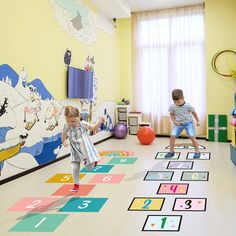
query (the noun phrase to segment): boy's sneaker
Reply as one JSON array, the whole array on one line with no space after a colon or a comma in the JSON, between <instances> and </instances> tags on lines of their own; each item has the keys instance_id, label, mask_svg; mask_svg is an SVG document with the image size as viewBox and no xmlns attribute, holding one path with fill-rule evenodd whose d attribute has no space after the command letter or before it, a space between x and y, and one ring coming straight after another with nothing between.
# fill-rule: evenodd
<instances>
[{"instance_id":1,"label":"boy's sneaker","mask_svg":"<svg viewBox=\"0 0 236 236\"><path fill-rule=\"evenodd\" d=\"M165 156L165 158L170 158L174 156L176 154L173 152L168 152Z\"/></svg>"},{"instance_id":2,"label":"boy's sneaker","mask_svg":"<svg viewBox=\"0 0 236 236\"><path fill-rule=\"evenodd\" d=\"M69 191L73 192L77 192L79 189L79 185L78 184L74 184L72 189Z\"/></svg>"},{"instance_id":3,"label":"boy's sneaker","mask_svg":"<svg viewBox=\"0 0 236 236\"><path fill-rule=\"evenodd\" d=\"M197 154L195 151L193 158L197 158L196 159L200 158L200 153L198 152Z\"/></svg>"}]
</instances>

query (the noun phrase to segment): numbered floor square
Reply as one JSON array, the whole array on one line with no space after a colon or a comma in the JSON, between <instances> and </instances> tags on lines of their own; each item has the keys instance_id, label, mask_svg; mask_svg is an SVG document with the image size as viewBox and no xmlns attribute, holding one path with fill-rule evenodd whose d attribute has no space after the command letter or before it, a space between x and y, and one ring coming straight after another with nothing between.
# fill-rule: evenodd
<instances>
[{"instance_id":1,"label":"numbered floor square","mask_svg":"<svg viewBox=\"0 0 236 236\"><path fill-rule=\"evenodd\" d=\"M161 198L143 197L135 197L132 201L128 209L130 211L161 211L164 203L165 198Z\"/></svg>"},{"instance_id":2,"label":"numbered floor square","mask_svg":"<svg viewBox=\"0 0 236 236\"><path fill-rule=\"evenodd\" d=\"M72 174L66 173L60 173L56 174L47 180L46 183L73 183L73 178ZM84 179L84 176L87 174L80 174L79 177L80 181L83 177Z\"/></svg>"},{"instance_id":3,"label":"numbered floor square","mask_svg":"<svg viewBox=\"0 0 236 236\"><path fill-rule=\"evenodd\" d=\"M51 232L55 231L58 226L63 222L68 215L69 214L29 214L25 216L25 217L9 230L11 232Z\"/></svg>"},{"instance_id":4,"label":"numbered floor square","mask_svg":"<svg viewBox=\"0 0 236 236\"><path fill-rule=\"evenodd\" d=\"M157 152L156 157L155 155L155 159L165 159L165 155L169 152ZM179 159L180 153L181 152L175 152L173 157L170 158L172 159Z\"/></svg>"},{"instance_id":5,"label":"numbered floor square","mask_svg":"<svg viewBox=\"0 0 236 236\"><path fill-rule=\"evenodd\" d=\"M109 198L73 198L67 202L64 206L64 207L59 210L61 212L99 212L108 199Z\"/></svg>"},{"instance_id":6,"label":"numbered floor square","mask_svg":"<svg viewBox=\"0 0 236 236\"><path fill-rule=\"evenodd\" d=\"M207 199L205 198L176 198L174 204L173 209L171 210L176 211L206 211L206 205Z\"/></svg>"},{"instance_id":7,"label":"numbered floor square","mask_svg":"<svg viewBox=\"0 0 236 236\"><path fill-rule=\"evenodd\" d=\"M189 184L185 184L169 183L163 183L162 185L161 183L157 192L157 194L164 194L179 195L183 195L187 194L188 190L188 188Z\"/></svg>"},{"instance_id":8,"label":"numbered floor square","mask_svg":"<svg viewBox=\"0 0 236 236\"><path fill-rule=\"evenodd\" d=\"M192 169L193 167L193 161L169 161L168 166L167 164L167 169Z\"/></svg>"},{"instance_id":9,"label":"numbered floor square","mask_svg":"<svg viewBox=\"0 0 236 236\"><path fill-rule=\"evenodd\" d=\"M91 183L105 183L109 184L120 183L124 177L126 175L124 174L97 174L88 182Z\"/></svg>"},{"instance_id":10,"label":"numbered floor square","mask_svg":"<svg viewBox=\"0 0 236 236\"><path fill-rule=\"evenodd\" d=\"M172 215L174 216L168 215L148 215L144 224L142 231L179 231L180 229L182 218L182 216L180 215Z\"/></svg>"},{"instance_id":11,"label":"numbered floor square","mask_svg":"<svg viewBox=\"0 0 236 236\"><path fill-rule=\"evenodd\" d=\"M49 209L52 204L59 200L57 199L59 198L51 197L28 197L24 198L19 201L7 210L10 211L17 211L34 212L43 212Z\"/></svg>"},{"instance_id":12,"label":"numbered floor square","mask_svg":"<svg viewBox=\"0 0 236 236\"><path fill-rule=\"evenodd\" d=\"M111 159L107 164L134 164L136 162L137 158L138 157L127 157L129 158L124 157L120 158L119 157L115 157Z\"/></svg>"},{"instance_id":13,"label":"numbered floor square","mask_svg":"<svg viewBox=\"0 0 236 236\"><path fill-rule=\"evenodd\" d=\"M182 172L181 181L208 181L209 179L209 172L203 171L184 171Z\"/></svg>"},{"instance_id":14,"label":"numbered floor square","mask_svg":"<svg viewBox=\"0 0 236 236\"><path fill-rule=\"evenodd\" d=\"M99 152L99 155L102 156L111 156L115 157L114 156L118 157L125 156L134 156L135 154L136 153L132 151L122 150L111 150L109 151L103 151Z\"/></svg>"},{"instance_id":15,"label":"numbered floor square","mask_svg":"<svg viewBox=\"0 0 236 236\"><path fill-rule=\"evenodd\" d=\"M107 173L112 169L114 165L97 165L97 166L90 170L88 170L84 167L81 171L81 173Z\"/></svg>"},{"instance_id":16,"label":"numbered floor square","mask_svg":"<svg viewBox=\"0 0 236 236\"><path fill-rule=\"evenodd\" d=\"M194 154L194 152L190 152L187 154L187 158L186 159L201 160L210 160L210 153L208 152L200 152L200 158L193 158Z\"/></svg>"},{"instance_id":17,"label":"numbered floor square","mask_svg":"<svg viewBox=\"0 0 236 236\"><path fill-rule=\"evenodd\" d=\"M174 173L173 171L148 171L145 177L144 176L144 181L171 181Z\"/></svg>"},{"instance_id":18,"label":"numbered floor square","mask_svg":"<svg viewBox=\"0 0 236 236\"><path fill-rule=\"evenodd\" d=\"M80 185L79 191L77 192L71 192L71 190L73 187L73 185L66 184L66 185L61 186L58 190L53 193L52 196L71 196L69 195L74 196L86 196L92 191L95 186L96 185Z\"/></svg>"},{"instance_id":19,"label":"numbered floor square","mask_svg":"<svg viewBox=\"0 0 236 236\"><path fill-rule=\"evenodd\" d=\"M179 144L175 144L174 149L194 149L195 147L191 144L193 143L177 143ZM198 149L207 149L202 145L197 146L200 148ZM164 149L170 149L170 146L168 146Z\"/></svg>"}]
</instances>

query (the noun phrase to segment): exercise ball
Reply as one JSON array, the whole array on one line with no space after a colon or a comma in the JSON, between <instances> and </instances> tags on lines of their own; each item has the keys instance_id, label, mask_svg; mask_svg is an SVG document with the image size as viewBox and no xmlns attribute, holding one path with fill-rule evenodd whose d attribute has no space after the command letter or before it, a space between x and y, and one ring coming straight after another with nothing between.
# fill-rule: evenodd
<instances>
[{"instance_id":1,"label":"exercise ball","mask_svg":"<svg viewBox=\"0 0 236 236\"><path fill-rule=\"evenodd\" d=\"M128 132L128 129L126 125L122 123L119 123L115 125L112 132L115 138L120 139L122 139L126 137Z\"/></svg>"},{"instance_id":2,"label":"exercise ball","mask_svg":"<svg viewBox=\"0 0 236 236\"><path fill-rule=\"evenodd\" d=\"M148 145L152 143L155 138L155 133L152 128L148 127L141 127L138 132L137 136L139 141L140 141L140 143L144 145Z\"/></svg>"}]
</instances>

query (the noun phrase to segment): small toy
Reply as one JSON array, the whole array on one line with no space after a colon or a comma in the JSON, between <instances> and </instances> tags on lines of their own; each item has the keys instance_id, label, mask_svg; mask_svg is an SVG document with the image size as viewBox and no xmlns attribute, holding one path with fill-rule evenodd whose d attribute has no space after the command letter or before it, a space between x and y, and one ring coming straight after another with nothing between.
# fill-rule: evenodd
<instances>
[{"instance_id":1,"label":"small toy","mask_svg":"<svg viewBox=\"0 0 236 236\"><path fill-rule=\"evenodd\" d=\"M117 102L117 105L129 105L130 104L129 100L125 100L125 98L124 98L119 102Z\"/></svg>"}]
</instances>

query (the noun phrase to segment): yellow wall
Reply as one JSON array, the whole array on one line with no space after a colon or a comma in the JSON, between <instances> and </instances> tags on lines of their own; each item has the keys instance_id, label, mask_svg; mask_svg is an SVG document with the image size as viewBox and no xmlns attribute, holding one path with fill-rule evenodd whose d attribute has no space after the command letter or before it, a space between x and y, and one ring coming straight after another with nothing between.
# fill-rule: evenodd
<instances>
[{"instance_id":1,"label":"yellow wall","mask_svg":"<svg viewBox=\"0 0 236 236\"><path fill-rule=\"evenodd\" d=\"M1 43L0 46L0 64L7 63L19 73L24 65L29 81L37 77L41 79L52 94L59 99L66 99L66 85L65 68L63 59L66 49L69 48L72 52L72 60L71 65L77 67L82 68L88 54L95 56L95 69L98 80L98 104L105 100L119 100L124 97L132 101L133 96L132 85L132 56L131 49L132 45L131 34L131 19L124 19L118 20L115 34L111 37L107 34L99 30L97 32L97 41L90 46L80 43L75 38L70 38L66 32L60 26L54 17L54 9L48 0L33 1L31 0L10 0L1 2L0 15ZM236 23L236 13L235 15L236 4L236 0L206 0L205 6L206 22L206 61L207 93L207 113L220 114L229 114L233 106L234 81L217 75L211 68L211 60L213 56L217 51L228 48L236 50L236 35L235 31Z\"/></svg>"},{"instance_id":2,"label":"yellow wall","mask_svg":"<svg viewBox=\"0 0 236 236\"><path fill-rule=\"evenodd\" d=\"M234 105L233 97L235 84L234 80L219 76L215 73L211 67L211 61L214 54L220 50L227 49L231 49L236 50L236 34L235 30L236 26L236 16L235 12L236 8L236 0L206 0L205 7L206 33L206 58L207 102L207 114L228 114L228 125L230 122L231 116L229 115ZM120 33L122 37L121 42L121 61L122 69L121 96L131 99L133 98L131 73L132 69L132 58L130 53L132 44L131 39L131 19L125 19L120 22ZM230 131L229 134L230 139Z\"/></svg>"},{"instance_id":3,"label":"yellow wall","mask_svg":"<svg viewBox=\"0 0 236 236\"><path fill-rule=\"evenodd\" d=\"M236 50L236 34L235 30L236 26L236 16L235 12L236 8L236 0L206 0L205 5L206 34L206 74L207 82L206 86L207 88L207 114L228 114L228 123L230 123L231 116L229 115L234 105L234 98L233 98L235 82L233 79L220 76L216 74L213 70L211 66L211 60L215 53L221 50L228 49ZM230 131L228 136L230 139Z\"/></svg>"},{"instance_id":4,"label":"yellow wall","mask_svg":"<svg viewBox=\"0 0 236 236\"><path fill-rule=\"evenodd\" d=\"M132 79L132 41L131 36L132 38L131 29L131 18L126 18L128 19L120 19L119 22L120 43L120 47L121 55L120 59L121 61L120 66L121 64L121 98L125 98L130 100L132 105L133 96Z\"/></svg>"},{"instance_id":5,"label":"yellow wall","mask_svg":"<svg viewBox=\"0 0 236 236\"><path fill-rule=\"evenodd\" d=\"M83 68L87 54L94 55L96 64L95 69L98 80L98 89L97 93L98 99L98 104L105 100L116 100L120 99L120 43L119 28L116 29L114 36L110 36L102 31L97 30L97 42L89 46L79 42L74 38L70 38L54 17L54 7L50 4L49 0L9 0L1 2L0 13L0 27L1 31L0 56L0 64L6 63L10 65L18 74L24 66L28 76L28 80L30 81L36 78L40 78L51 93L58 99L66 99L66 75L65 77L66 68L64 64L64 54L67 48L72 51L72 57L71 66Z\"/></svg>"}]
</instances>

